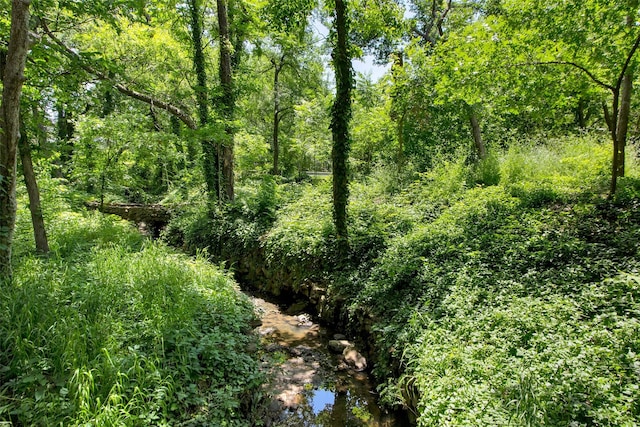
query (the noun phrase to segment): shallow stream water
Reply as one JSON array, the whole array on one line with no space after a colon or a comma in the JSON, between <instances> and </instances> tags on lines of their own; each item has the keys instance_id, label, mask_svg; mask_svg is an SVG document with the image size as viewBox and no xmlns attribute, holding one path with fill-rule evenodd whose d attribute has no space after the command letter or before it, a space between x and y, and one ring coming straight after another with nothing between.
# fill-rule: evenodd
<instances>
[{"instance_id":1,"label":"shallow stream water","mask_svg":"<svg viewBox=\"0 0 640 427\"><path fill-rule=\"evenodd\" d=\"M270 367L272 380L271 391L274 396L277 415L271 426L287 427L399 427L410 425L403 413L386 413L378 405L374 386L366 372L358 372L347 365L341 355L331 353L328 349L328 341L333 338L333 333L317 323L307 314L287 314L277 305L262 298L250 295L262 320L262 325L258 329L268 356L265 365Z\"/></svg>"}]
</instances>

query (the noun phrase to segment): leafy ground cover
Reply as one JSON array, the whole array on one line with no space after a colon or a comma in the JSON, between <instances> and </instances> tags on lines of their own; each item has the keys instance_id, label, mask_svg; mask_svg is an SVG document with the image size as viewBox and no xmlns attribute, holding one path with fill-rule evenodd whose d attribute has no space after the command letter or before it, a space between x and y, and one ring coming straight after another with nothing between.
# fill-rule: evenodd
<instances>
[{"instance_id":1,"label":"leafy ground cover","mask_svg":"<svg viewBox=\"0 0 640 427\"><path fill-rule=\"evenodd\" d=\"M343 316L355 323L367 318L371 323L378 352L374 372L383 382L380 391L388 403L411 407L420 426L520 425L629 426L640 423L640 339L640 171L632 155L617 198L606 200L609 146L589 135L537 143L515 144L477 164L468 164L462 156L441 160L426 174L381 170L352 184L350 207L350 260L334 259L329 183L279 185L273 198L258 197L259 190L239 204L255 213L256 200L268 201L270 220L242 235L242 248L259 248L265 258L306 271L306 278L325 278L330 284L330 292L346 301ZM247 230L246 221L243 226L226 229Z\"/></svg>"},{"instance_id":2,"label":"leafy ground cover","mask_svg":"<svg viewBox=\"0 0 640 427\"><path fill-rule=\"evenodd\" d=\"M246 349L256 345L249 333L254 314L250 302L238 292L232 279L201 256L194 259L178 254L161 244L148 242L128 223L98 214L73 212L64 201L64 193L57 199L48 194L47 199L59 201L59 207L52 203L46 213L50 230L52 255L46 259L30 254L27 212L22 212L16 244L15 280L12 286L4 286L0 295L0 419L19 425L206 425L235 426L251 424L251 410L259 397L262 379L255 356ZM43 180L44 192L60 190L54 182Z\"/></svg>"}]
</instances>

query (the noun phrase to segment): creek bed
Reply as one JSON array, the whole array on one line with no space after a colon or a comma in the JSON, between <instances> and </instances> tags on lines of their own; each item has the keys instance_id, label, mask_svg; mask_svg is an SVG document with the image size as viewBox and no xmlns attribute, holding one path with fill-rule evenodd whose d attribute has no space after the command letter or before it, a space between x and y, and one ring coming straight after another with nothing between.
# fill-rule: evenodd
<instances>
[{"instance_id":1,"label":"creek bed","mask_svg":"<svg viewBox=\"0 0 640 427\"><path fill-rule=\"evenodd\" d=\"M263 323L256 329L262 338L266 353L264 361L265 368L270 370L272 380L269 387L274 399L272 406L273 418L268 424L280 427L398 427L410 425L404 413L387 413L378 406L374 386L366 372L358 371L346 363L342 355L331 352L328 348L329 342L335 336L326 328L318 324L306 313L288 314L276 304L254 295L249 294Z\"/></svg>"}]
</instances>

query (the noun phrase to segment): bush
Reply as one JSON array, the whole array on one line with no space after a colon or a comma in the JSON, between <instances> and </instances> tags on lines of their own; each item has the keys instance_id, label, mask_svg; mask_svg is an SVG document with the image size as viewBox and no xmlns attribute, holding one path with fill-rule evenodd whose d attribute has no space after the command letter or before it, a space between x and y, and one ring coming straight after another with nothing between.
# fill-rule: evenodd
<instances>
[{"instance_id":1,"label":"bush","mask_svg":"<svg viewBox=\"0 0 640 427\"><path fill-rule=\"evenodd\" d=\"M61 213L53 224L52 243L55 252L48 260L22 254L16 266L14 285L4 289L0 298L0 419L24 425L187 425L249 425L242 408L261 382L257 361L244 351L251 337L246 336L253 313L250 303L237 290L231 279L200 258L194 260L176 254L159 244L142 243L140 237L125 223L94 215Z\"/></svg>"},{"instance_id":2,"label":"bush","mask_svg":"<svg viewBox=\"0 0 640 427\"><path fill-rule=\"evenodd\" d=\"M640 408L637 404L640 392L637 382L640 342L640 322L628 314L637 311L640 292L640 276L622 275L587 287L575 297L553 296L546 298L486 295L482 288L455 287L443 304L444 316L436 320L427 315L413 321L423 329L416 343L408 345L405 355L408 365L408 375L420 392L418 407L420 426L445 425L634 425L640 415Z\"/></svg>"}]
</instances>

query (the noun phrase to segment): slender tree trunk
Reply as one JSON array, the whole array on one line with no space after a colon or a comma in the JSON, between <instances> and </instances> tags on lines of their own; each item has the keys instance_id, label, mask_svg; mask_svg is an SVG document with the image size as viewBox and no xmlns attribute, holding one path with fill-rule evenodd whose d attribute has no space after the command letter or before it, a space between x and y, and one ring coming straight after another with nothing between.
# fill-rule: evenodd
<instances>
[{"instance_id":1,"label":"slender tree trunk","mask_svg":"<svg viewBox=\"0 0 640 427\"><path fill-rule=\"evenodd\" d=\"M21 159L24 178L25 183L29 198L29 204L34 232L36 251L42 254L49 254L49 246L41 206L39 189L33 167L31 155L31 151L24 126L23 125L18 144Z\"/></svg>"},{"instance_id":2,"label":"slender tree trunk","mask_svg":"<svg viewBox=\"0 0 640 427\"><path fill-rule=\"evenodd\" d=\"M617 177L624 176L625 170L625 150L630 112L630 105L632 92L633 76L633 66L632 59L640 42L640 38L636 38L636 41L628 56L623 72L613 90L612 115L607 118L612 136L613 146L612 171L610 191L609 197L612 198L615 194L617 187ZM628 15L626 19L627 28L633 28L635 21L634 16ZM628 3L633 9L637 9L638 4L638 0L632 0Z\"/></svg>"},{"instance_id":3,"label":"slender tree trunk","mask_svg":"<svg viewBox=\"0 0 640 427\"><path fill-rule=\"evenodd\" d=\"M58 104L56 108L57 110L57 129L58 141L60 145L60 149L61 153L60 157L61 167L61 175L65 175L73 157L73 151L74 149L72 140L74 131L74 126L72 122L72 113L61 104Z\"/></svg>"},{"instance_id":4,"label":"slender tree trunk","mask_svg":"<svg viewBox=\"0 0 640 427\"><path fill-rule=\"evenodd\" d=\"M621 89L620 109L617 126L617 148L616 153L617 159L616 163L617 167L617 176L622 178L625 174L625 153L631 105L631 98L633 86L633 74L631 70L628 70L625 74L623 78Z\"/></svg>"},{"instance_id":5,"label":"slender tree trunk","mask_svg":"<svg viewBox=\"0 0 640 427\"><path fill-rule=\"evenodd\" d=\"M333 174L333 204L334 222L336 230L338 256L345 257L348 253L347 205L349 193L348 180L348 158L350 145L349 126L351 115L351 101L352 79L351 59L348 44L348 26L347 7L344 0L335 0L335 43L333 51L333 61L336 78L336 97L332 109L331 127L333 140L332 152Z\"/></svg>"},{"instance_id":6,"label":"slender tree trunk","mask_svg":"<svg viewBox=\"0 0 640 427\"><path fill-rule=\"evenodd\" d=\"M279 129L280 115L278 110L274 111L273 126L273 148L272 146L273 154L273 166L272 175L276 176L280 175L279 162Z\"/></svg>"},{"instance_id":7,"label":"slender tree trunk","mask_svg":"<svg viewBox=\"0 0 640 427\"><path fill-rule=\"evenodd\" d=\"M222 90L222 104L223 114L225 121L225 136L221 145L222 163L222 176L223 180L224 194L227 200L234 200L234 132L231 123L233 119L235 101L232 77L231 50L231 43L229 33L229 27L227 5L226 0L217 0L217 6L219 30L220 42L220 54L219 73Z\"/></svg>"},{"instance_id":8,"label":"slender tree trunk","mask_svg":"<svg viewBox=\"0 0 640 427\"><path fill-rule=\"evenodd\" d=\"M486 148L482 137L481 128L478 119L477 115L473 106L469 106L469 119L473 138L475 147L479 158L482 159L486 158Z\"/></svg>"},{"instance_id":9,"label":"slender tree trunk","mask_svg":"<svg viewBox=\"0 0 640 427\"><path fill-rule=\"evenodd\" d=\"M586 101L582 98L581 97L575 110L575 118L577 126L581 129L585 129L586 127L587 118L585 114L585 107Z\"/></svg>"},{"instance_id":10,"label":"slender tree trunk","mask_svg":"<svg viewBox=\"0 0 640 427\"><path fill-rule=\"evenodd\" d=\"M618 163L619 159L618 150L619 145L618 140L618 131L617 131L619 116L619 104L620 92L618 87L613 92L612 113L608 115L608 111L605 107L605 118L608 122L610 132L612 139L613 150L610 188L609 197L612 198L615 194L617 189L618 167Z\"/></svg>"},{"instance_id":11,"label":"slender tree trunk","mask_svg":"<svg viewBox=\"0 0 640 427\"><path fill-rule=\"evenodd\" d=\"M397 121L396 128L398 142L397 163L399 172L403 169L405 161L405 157L404 153L405 149L405 143L404 128L406 113L406 108L400 116Z\"/></svg>"},{"instance_id":12,"label":"slender tree trunk","mask_svg":"<svg viewBox=\"0 0 640 427\"><path fill-rule=\"evenodd\" d=\"M279 63L277 65L274 59L272 62L274 66L274 80L273 95L274 99L273 122L273 137L272 141L273 159L273 175L280 175L279 164L279 138L280 108L280 97L279 76L283 65L284 55Z\"/></svg>"},{"instance_id":13,"label":"slender tree trunk","mask_svg":"<svg viewBox=\"0 0 640 427\"><path fill-rule=\"evenodd\" d=\"M0 102L0 281L11 277L11 252L16 216L16 186L17 144L19 136L20 122L20 101L24 76L24 71L28 50L29 6L30 0L12 0L10 37L6 56L3 66L0 71L3 82L2 98Z\"/></svg>"},{"instance_id":14,"label":"slender tree trunk","mask_svg":"<svg viewBox=\"0 0 640 427\"><path fill-rule=\"evenodd\" d=\"M205 127L209 121L208 93L204 51L202 41L202 30L200 8L197 0L189 0L188 4L191 18L191 26L194 55L193 59L197 80L197 85L195 89L196 95L196 101L198 105L198 114L200 126ZM220 198L220 191L219 164L220 162L218 149L213 141L204 137L201 141L203 156L203 171L204 175L210 202L217 202Z\"/></svg>"}]
</instances>

